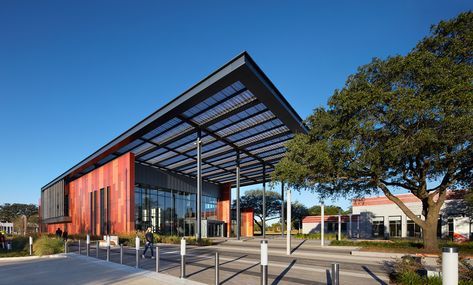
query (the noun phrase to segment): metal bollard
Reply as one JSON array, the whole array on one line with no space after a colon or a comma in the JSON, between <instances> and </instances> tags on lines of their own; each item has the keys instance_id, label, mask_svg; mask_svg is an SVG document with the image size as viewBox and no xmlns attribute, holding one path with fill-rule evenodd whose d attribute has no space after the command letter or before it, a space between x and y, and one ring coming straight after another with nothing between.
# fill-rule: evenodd
<instances>
[{"instance_id":1,"label":"metal bollard","mask_svg":"<svg viewBox=\"0 0 473 285\"><path fill-rule=\"evenodd\" d=\"M185 238L182 238L181 241L181 246L180 250L181 256L181 263L180 274L180 278L185 278L186 276L185 268L186 262L185 263L186 251L186 242Z\"/></svg>"},{"instance_id":2,"label":"metal bollard","mask_svg":"<svg viewBox=\"0 0 473 285\"><path fill-rule=\"evenodd\" d=\"M89 256L90 250L90 235L87 234L86 243L86 255Z\"/></svg>"},{"instance_id":3,"label":"metal bollard","mask_svg":"<svg viewBox=\"0 0 473 285\"><path fill-rule=\"evenodd\" d=\"M260 260L261 268L261 282L260 280L261 285L267 285L268 283L268 241L266 240L262 240L261 243L261 262Z\"/></svg>"},{"instance_id":4,"label":"metal bollard","mask_svg":"<svg viewBox=\"0 0 473 285\"><path fill-rule=\"evenodd\" d=\"M108 263L110 260L110 236L107 235L107 255L106 259Z\"/></svg>"},{"instance_id":5,"label":"metal bollard","mask_svg":"<svg viewBox=\"0 0 473 285\"><path fill-rule=\"evenodd\" d=\"M64 253L67 253L67 241L64 241Z\"/></svg>"},{"instance_id":6,"label":"metal bollard","mask_svg":"<svg viewBox=\"0 0 473 285\"><path fill-rule=\"evenodd\" d=\"M33 239L30 235L29 240L29 252L30 256L32 255L32 251L34 250L32 250L33 244Z\"/></svg>"},{"instance_id":7,"label":"metal bollard","mask_svg":"<svg viewBox=\"0 0 473 285\"><path fill-rule=\"evenodd\" d=\"M139 257L140 243L140 239L138 236L135 238L135 242L136 256L136 263L135 267L138 268L139 268Z\"/></svg>"},{"instance_id":8,"label":"metal bollard","mask_svg":"<svg viewBox=\"0 0 473 285\"><path fill-rule=\"evenodd\" d=\"M159 270L159 261L160 257L159 252L159 248L160 247L156 246L156 256L155 254L156 262L156 271L158 274Z\"/></svg>"},{"instance_id":9,"label":"metal bollard","mask_svg":"<svg viewBox=\"0 0 473 285\"><path fill-rule=\"evenodd\" d=\"M78 254L81 255L81 241L79 238L78 243Z\"/></svg>"},{"instance_id":10,"label":"metal bollard","mask_svg":"<svg viewBox=\"0 0 473 285\"><path fill-rule=\"evenodd\" d=\"M458 248L452 247L444 247L442 250L442 285L458 285Z\"/></svg>"},{"instance_id":11,"label":"metal bollard","mask_svg":"<svg viewBox=\"0 0 473 285\"><path fill-rule=\"evenodd\" d=\"M97 241L96 244L96 257L98 260L99 256L99 241Z\"/></svg>"},{"instance_id":12,"label":"metal bollard","mask_svg":"<svg viewBox=\"0 0 473 285\"><path fill-rule=\"evenodd\" d=\"M215 284L218 285L220 284L219 279L219 253L217 250L215 253Z\"/></svg>"},{"instance_id":13,"label":"metal bollard","mask_svg":"<svg viewBox=\"0 0 473 285\"><path fill-rule=\"evenodd\" d=\"M123 264L123 244L120 244L120 264Z\"/></svg>"},{"instance_id":14,"label":"metal bollard","mask_svg":"<svg viewBox=\"0 0 473 285\"><path fill-rule=\"evenodd\" d=\"M331 277L332 285L338 285L340 284L339 273L339 265L338 263L334 263L332 264L332 268Z\"/></svg>"}]
</instances>

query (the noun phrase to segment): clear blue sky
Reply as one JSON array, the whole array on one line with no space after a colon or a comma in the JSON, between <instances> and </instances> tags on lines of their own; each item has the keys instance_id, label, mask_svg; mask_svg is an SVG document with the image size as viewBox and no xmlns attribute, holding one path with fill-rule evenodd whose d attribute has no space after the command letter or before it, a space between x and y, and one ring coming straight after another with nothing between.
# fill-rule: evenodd
<instances>
[{"instance_id":1,"label":"clear blue sky","mask_svg":"<svg viewBox=\"0 0 473 285\"><path fill-rule=\"evenodd\" d=\"M178 95L192 85L242 51L247 50L302 117L307 117L315 106L324 106L335 89L342 87L347 76L355 72L357 67L368 62L373 58L406 53L423 37L427 35L432 24L473 8L473 1L247 1L174 1L170 4L156 1L33 1L2 0L0 7L0 203L23 202L37 203L42 186ZM305 192L294 197L309 206L319 202L313 194ZM340 199L339 204L346 208L349 201Z\"/></svg>"}]
</instances>

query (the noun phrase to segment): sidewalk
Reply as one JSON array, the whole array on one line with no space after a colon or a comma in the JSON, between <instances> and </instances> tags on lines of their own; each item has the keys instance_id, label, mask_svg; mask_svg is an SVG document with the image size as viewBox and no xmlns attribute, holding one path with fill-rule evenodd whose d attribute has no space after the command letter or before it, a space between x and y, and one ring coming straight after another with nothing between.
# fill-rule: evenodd
<instances>
[{"instance_id":1,"label":"sidewalk","mask_svg":"<svg viewBox=\"0 0 473 285\"><path fill-rule=\"evenodd\" d=\"M186 279L182 279L166 274L157 273L147 270L137 269L133 267L105 261L100 259L90 258L72 253L55 255L50 257L38 257L4 258L0 258L0 284L56 284L60 285L67 284L137 284L150 285L154 284L172 285L201 285L201 283Z\"/></svg>"}]
</instances>

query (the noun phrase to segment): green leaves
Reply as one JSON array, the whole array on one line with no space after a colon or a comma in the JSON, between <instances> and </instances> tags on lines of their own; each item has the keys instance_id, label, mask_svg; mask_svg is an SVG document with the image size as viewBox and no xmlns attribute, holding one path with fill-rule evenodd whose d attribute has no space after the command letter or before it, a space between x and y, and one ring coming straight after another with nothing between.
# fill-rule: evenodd
<instances>
[{"instance_id":1,"label":"green leaves","mask_svg":"<svg viewBox=\"0 0 473 285\"><path fill-rule=\"evenodd\" d=\"M381 180L388 186L405 188L422 198L434 189L426 189L427 181L442 181L442 187L463 187L472 185L473 149L473 13L467 12L450 21L443 21L433 27L431 36L424 39L407 55L391 57L384 60L376 58L370 63L359 68L357 73L349 77L344 87L335 91L326 108L318 108L306 119L309 134L300 134L287 144L288 154L277 166L272 178L288 182L294 188L308 188L329 195L360 195L374 191Z\"/></svg>"}]
</instances>

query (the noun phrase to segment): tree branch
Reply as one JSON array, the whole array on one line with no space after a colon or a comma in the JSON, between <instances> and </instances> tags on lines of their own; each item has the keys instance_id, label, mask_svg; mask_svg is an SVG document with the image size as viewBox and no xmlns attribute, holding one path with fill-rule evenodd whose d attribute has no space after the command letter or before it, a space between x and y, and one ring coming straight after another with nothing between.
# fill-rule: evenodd
<instances>
[{"instance_id":1,"label":"tree branch","mask_svg":"<svg viewBox=\"0 0 473 285\"><path fill-rule=\"evenodd\" d=\"M423 228L424 228L428 225L425 222L414 214L400 199L392 194L385 184L380 181L377 181L377 185L382 191L387 198L394 203L412 220L417 224Z\"/></svg>"}]
</instances>

